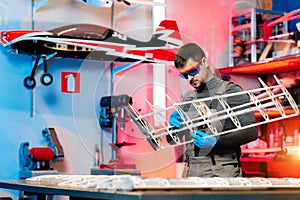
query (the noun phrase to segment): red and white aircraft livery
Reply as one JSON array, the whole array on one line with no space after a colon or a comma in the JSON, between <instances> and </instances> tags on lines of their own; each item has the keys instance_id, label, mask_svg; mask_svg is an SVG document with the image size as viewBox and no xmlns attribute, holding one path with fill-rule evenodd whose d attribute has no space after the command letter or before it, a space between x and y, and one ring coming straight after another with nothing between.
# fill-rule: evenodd
<instances>
[{"instance_id":1,"label":"red and white aircraft livery","mask_svg":"<svg viewBox=\"0 0 300 200\"><path fill-rule=\"evenodd\" d=\"M151 1L141 0L75 0L78 2L82 2L92 6L99 7L110 7L112 6L114 2L118 2L123 3L128 6L131 6L131 4L136 4L150 6L166 6L165 4Z\"/></svg>"},{"instance_id":2,"label":"red and white aircraft livery","mask_svg":"<svg viewBox=\"0 0 300 200\"><path fill-rule=\"evenodd\" d=\"M43 58L45 68L47 68L47 57L84 59L92 59L106 61L111 61L130 62L135 61L172 64L177 49L182 45L182 41L176 21L172 20L164 20L154 32L150 40L145 42L133 39L121 33L103 26L88 24L77 24L60 27L48 31L30 30L8 30L0 32L0 43L12 53L19 54L26 54L38 57L33 68L32 73L28 80L24 81L25 86L32 89L31 82L38 67L40 58ZM52 78L49 73L46 73L46 78L42 83L47 86L52 83ZM46 79L50 79L50 84Z\"/></svg>"}]
</instances>

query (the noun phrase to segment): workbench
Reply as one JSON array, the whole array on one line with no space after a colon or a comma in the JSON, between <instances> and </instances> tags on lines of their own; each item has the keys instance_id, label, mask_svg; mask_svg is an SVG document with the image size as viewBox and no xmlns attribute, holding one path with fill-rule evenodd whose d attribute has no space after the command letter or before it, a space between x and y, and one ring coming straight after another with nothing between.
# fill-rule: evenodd
<instances>
[{"instance_id":1,"label":"workbench","mask_svg":"<svg viewBox=\"0 0 300 200\"><path fill-rule=\"evenodd\" d=\"M53 184L28 183L26 180L0 180L0 188L22 191L37 195L37 199L46 199L46 195L59 195L68 196L70 200L88 199L117 200L121 199L132 200L165 200L166 198L174 200L187 199L191 200L195 199L216 200L220 199L227 200L237 200L250 199L254 200L258 199L271 200L279 200L283 199L287 200L298 199L300 195L300 187L290 187L268 188L264 187L260 188L236 187L230 188L226 187L222 188L223 187L213 188L215 187L208 188L206 187L201 189L197 188L192 189L190 188L156 189L134 190L130 191L108 190L97 190L94 188L77 188L59 187Z\"/></svg>"}]
</instances>

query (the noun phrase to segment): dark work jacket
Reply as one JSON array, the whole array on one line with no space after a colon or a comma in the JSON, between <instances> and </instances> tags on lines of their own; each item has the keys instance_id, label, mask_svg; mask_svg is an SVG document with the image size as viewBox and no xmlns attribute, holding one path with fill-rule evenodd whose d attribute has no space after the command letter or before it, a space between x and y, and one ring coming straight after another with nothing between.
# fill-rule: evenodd
<instances>
[{"instance_id":1,"label":"dark work jacket","mask_svg":"<svg viewBox=\"0 0 300 200\"><path fill-rule=\"evenodd\" d=\"M206 155L211 154L223 155L225 154L236 153L239 158L241 151L240 146L249 142L256 140L258 136L257 127L253 127L237 131L233 131L227 134L222 135L217 137L217 142L214 148L208 151L204 151ZM182 101L189 101L195 99L201 99L209 97L214 97L218 93L226 94L240 92L244 90L238 85L232 82L228 82L223 86L222 86L225 82L225 81L216 77L214 77L206 83L202 88L185 93ZM225 100L230 107L232 107L248 103L250 101L248 94L238 95L239 96L227 97ZM256 121L255 117L253 112L249 112L237 116L242 126L255 123ZM187 156L206 156L198 152L200 149L192 143L188 143L187 146ZM227 118L218 122L221 123L221 128L223 131L235 128L234 124L230 118ZM209 101L205 101L205 103L209 109L219 111L223 109L222 105L220 104L218 100ZM181 107L191 118L199 116L191 104L187 105ZM186 141L191 139L189 134L184 134L186 138ZM210 134L208 128L204 128L204 132ZM249 106L242 108L249 108ZM220 87L224 87L221 90Z\"/></svg>"}]
</instances>

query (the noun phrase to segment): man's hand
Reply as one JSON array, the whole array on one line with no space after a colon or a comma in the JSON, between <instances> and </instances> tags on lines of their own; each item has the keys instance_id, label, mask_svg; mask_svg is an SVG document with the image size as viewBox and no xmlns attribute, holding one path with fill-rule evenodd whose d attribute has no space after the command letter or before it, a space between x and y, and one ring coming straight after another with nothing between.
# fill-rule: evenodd
<instances>
[{"instance_id":1,"label":"man's hand","mask_svg":"<svg viewBox=\"0 0 300 200\"><path fill-rule=\"evenodd\" d=\"M215 145L217 141L216 137L215 136L205 137L209 135L201 131L197 130L196 133L197 134L191 133L192 138L193 136L194 144L197 146L202 149L210 149L208 148L212 149Z\"/></svg>"},{"instance_id":2,"label":"man's hand","mask_svg":"<svg viewBox=\"0 0 300 200\"><path fill-rule=\"evenodd\" d=\"M172 126L176 128L180 128L181 124L184 119L180 116L178 111L174 111L170 116L170 118L169 122L170 126Z\"/></svg>"}]
</instances>

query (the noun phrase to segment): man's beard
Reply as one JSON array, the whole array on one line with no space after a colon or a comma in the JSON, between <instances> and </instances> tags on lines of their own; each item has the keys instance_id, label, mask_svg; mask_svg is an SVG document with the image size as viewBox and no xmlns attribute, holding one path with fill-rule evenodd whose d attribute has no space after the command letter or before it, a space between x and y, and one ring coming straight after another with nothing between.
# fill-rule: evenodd
<instances>
[{"instance_id":1,"label":"man's beard","mask_svg":"<svg viewBox=\"0 0 300 200\"><path fill-rule=\"evenodd\" d=\"M198 81L199 84L196 86L195 86L192 84L193 82L191 79L190 83L197 91L201 91L205 88L206 84L203 82Z\"/></svg>"},{"instance_id":2,"label":"man's beard","mask_svg":"<svg viewBox=\"0 0 300 200\"><path fill-rule=\"evenodd\" d=\"M204 84L205 85L206 84L202 83L198 80L195 81L193 77L190 81L190 85L196 89L198 90L202 88Z\"/></svg>"},{"instance_id":3,"label":"man's beard","mask_svg":"<svg viewBox=\"0 0 300 200\"><path fill-rule=\"evenodd\" d=\"M193 77L190 81L190 85L197 89L199 84L198 85L199 81L196 80L196 82Z\"/></svg>"}]
</instances>

